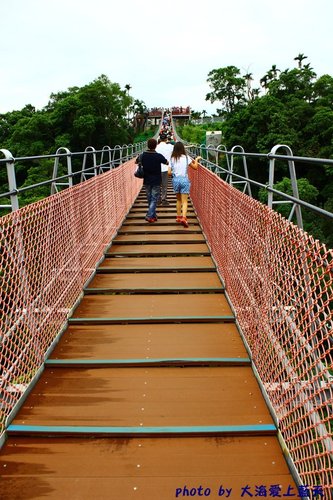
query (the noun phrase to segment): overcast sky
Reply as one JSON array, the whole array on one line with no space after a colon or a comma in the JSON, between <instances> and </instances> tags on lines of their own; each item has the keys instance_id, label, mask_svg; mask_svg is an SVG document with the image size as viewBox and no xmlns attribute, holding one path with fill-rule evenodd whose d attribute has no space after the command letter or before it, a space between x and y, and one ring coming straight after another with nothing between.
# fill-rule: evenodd
<instances>
[{"instance_id":1,"label":"overcast sky","mask_svg":"<svg viewBox=\"0 0 333 500\"><path fill-rule=\"evenodd\" d=\"M123 88L128 83L132 87L130 94L136 99L143 100L148 107L190 106L195 111L205 110L210 114L220 107L219 103L210 104L204 97L210 90L206 81L210 70L231 65L238 67L243 75L249 71L255 77L254 86L259 86L259 80L274 64L281 70L296 67L295 58L300 52L307 56L306 60L318 75L333 74L333 0L212 0L196 2L192 0L163 1L157 0L4 0L0 8L0 113L20 109L29 103L39 109L47 105L50 94L66 90L70 87L87 85L103 73Z\"/></svg>"}]
</instances>

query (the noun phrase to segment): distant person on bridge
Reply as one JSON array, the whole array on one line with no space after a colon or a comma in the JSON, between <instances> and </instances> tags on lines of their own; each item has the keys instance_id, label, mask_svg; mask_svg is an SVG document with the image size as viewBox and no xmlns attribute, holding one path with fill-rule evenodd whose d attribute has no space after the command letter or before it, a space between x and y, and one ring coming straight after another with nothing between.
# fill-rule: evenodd
<instances>
[{"instance_id":1,"label":"distant person on bridge","mask_svg":"<svg viewBox=\"0 0 333 500\"><path fill-rule=\"evenodd\" d=\"M173 151L173 145L167 142L167 135L161 132L160 137L160 143L156 146L156 151L161 154L170 162L171 155ZM161 174L162 178L161 189L161 204L165 206L169 204L167 197L168 173L168 165L161 163Z\"/></svg>"},{"instance_id":2,"label":"distant person on bridge","mask_svg":"<svg viewBox=\"0 0 333 500\"><path fill-rule=\"evenodd\" d=\"M162 180L161 171L161 164L168 165L169 163L167 159L161 154L156 151L157 141L153 137L147 141L148 150L143 152L136 160L137 164L140 160L143 166L144 174L143 183L145 188L148 204L148 210L145 219L150 223L157 222L156 207L160 194L160 188Z\"/></svg>"},{"instance_id":3,"label":"distant person on bridge","mask_svg":"<svg viewBox=\"0 0 333 500\"><path fill-rule=\"evenodd\" d=\"M198 168L198 162L201 157L194 159L190 158L186 153L184 145L182 142L176 142L170 159L173 189L176 194L177 200L176 206L177 208L177 215L176 222L181 223L184 227L188 227L187 215L188 203L188 196L190 192L190 181L188 175L188 167L196 169Z\"/></svg>"}]
</instances>

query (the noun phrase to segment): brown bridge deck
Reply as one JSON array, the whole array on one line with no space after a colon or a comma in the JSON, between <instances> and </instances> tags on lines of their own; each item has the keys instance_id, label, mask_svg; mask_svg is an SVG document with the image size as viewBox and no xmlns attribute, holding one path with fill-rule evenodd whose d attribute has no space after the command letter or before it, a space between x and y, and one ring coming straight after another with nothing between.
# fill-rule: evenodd
<instances>
[{"instance_id":1,"label":"brown bridge deck","mask_svg":"<svg viewBox=\"0 0 333 500\"><path fill-rule=\"evenodd\" d=\"M0 451L0 499L114 499L167 500L186 496L235 499L257 495L259 486L266 488L268 499L271 485L280 485L282 495L288 492L298 493L278 441L277 431L251 367L251 362L236 326L235 319L193 209L189 210L190 228L186 230L175 223L175 198L170 194L171 206L158 208L159 222L150 225L144 221L146 203L143 194L139 196L96 272L84 291L84 296L69 321L68 327L46 362L44 371L30 392L8 429L8 439Z\"/></svg>"}]
</instances>

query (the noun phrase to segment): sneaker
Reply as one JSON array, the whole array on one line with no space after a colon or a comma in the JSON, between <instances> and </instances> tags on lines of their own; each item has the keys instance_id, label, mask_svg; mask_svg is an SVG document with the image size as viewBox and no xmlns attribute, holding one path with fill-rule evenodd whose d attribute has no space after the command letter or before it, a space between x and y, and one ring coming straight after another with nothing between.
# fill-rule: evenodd
<instances>
[{"instance_id":1,"label":"sneaker","mask_svg":"<svg viewBox=\"0 0 333 500\"><path fill-rule=\"evenodd\" d=\"M181 216L177 216L176 219L176 223L181 223L182 219L182 217Z\"/></svg>"},{"instance_id":2,"label":"sneaker","mask_svg":"<svg viewBox=\"0 0 333 500\"><path fill-rule=\"evenodd\" d=\"M188 222L186 217L181 217L180 223L186 228L190 227L189 226Z\"/></svg>"},{"instance_id":3,"label":"sneaker","mask_svg":"<svg viewBox=\"0 0 333 500\"><path fill-rule=\"evenodd\" d=\"M157 221L157 218L148 218L146 219L149 223L153 223Z\"/></svg>"},{"instance_id":4,"label":"sneaker","mask_svg":"<svg viewBox=\"0 0 333 500\"><path fill-rule=\"evenodd\" d=\"M161 204L163 205L161 206L169 206L170 204L167 200L163 200Z\"/></svg>"}]
</instances>

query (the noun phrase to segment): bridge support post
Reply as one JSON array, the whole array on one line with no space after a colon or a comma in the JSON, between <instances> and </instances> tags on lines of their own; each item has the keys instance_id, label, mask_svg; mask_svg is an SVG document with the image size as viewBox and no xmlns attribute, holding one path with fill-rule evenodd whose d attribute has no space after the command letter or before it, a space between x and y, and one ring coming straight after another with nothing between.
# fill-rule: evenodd
<instances>
[{"instance_id":1,"label":"bridge support post","mask_svg":"<svg viewBox=\"0 0 333 500\"><path fill-rule=\"evenodd\" d=\"M239 145L235 145L231 150L232 153L237 151L235 150L237 149L242 153L244 153L242 157L243 159L243 163L244 175L247 180L245 181L234 181L233 178L234 156L233 154L231 157L230 174L230 180L229 182L232 186L236 184L242 184L244 185L243 190L243 194L247 190L249 196L252 197L251 187L249 182L248 181L249 178L247 164L244 148L243 147Z\"/></svg>"},{"instance_id":2,"label":"bridge support post","mask_svg":"<svg viewBox=\"0 0 333 500\"><path fill-rule=\"evenodd\" d=\"M5 156L6 160L7 175L10 194L11 205L1 205L0 208L11 208L12 212L19 209L19 203L17 193L17 186L16 181L15 168L14 164L15 160L12 155L11 152L6 149L0 149L0 152Z\"/></svg>"},{"instance_id":3,"label":"bridge support post","mask_svg":"<svg viewBox=\"0 0 333 500\"><path fill-rule=\"evenodd\" d=\"M288 160L289 171L293 196L294 198L299 199L299 195L294 160ZM288 219L290 222L295 212L298 227L303 229L303 223L301 210L301 206L294 202L290 213ZM270 158L269 163L269 181L268 186L273 189L274 180L275 158ZM293 157L293 154L291 149L288 145L278 144L271 149L270 155L276 155L279 148L283 148L286 152L287 156ZM273 192L268 190L268 205L271 209L274 204L282 203L286 203L286 201L273 201Z\"/></svg>"},{"instance_id":4,"label":"bridge support post","mask_svg":"<svg viewBox=\"0 0 333 500\"><path fill-rule=\"evenodd\" d=\"M60 147L56 152L56 157L54 162L53 177L52 176L53 181L51 184L51 195L58 192L58 187L62 186L69 187L73 186L72 170L71 157L71 153L68 148ZM64 183L57 182L59 163L59 157L63 154L65 154L67 158L67 172L68 182Z\"/></svg>"}]
</instances>

